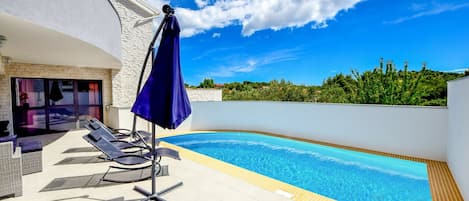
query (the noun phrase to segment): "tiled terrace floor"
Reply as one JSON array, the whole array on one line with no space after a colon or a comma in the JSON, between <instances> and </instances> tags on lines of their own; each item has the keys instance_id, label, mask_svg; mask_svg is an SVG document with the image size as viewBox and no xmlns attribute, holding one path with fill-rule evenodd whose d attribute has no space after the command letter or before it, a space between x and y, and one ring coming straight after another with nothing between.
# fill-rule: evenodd
<instances>
[{"instance_id":1,"label":"tiled terrace floor","mask_svg":"<svg viewBox=\"0 0 469 201\"><path fill-rule=\"evenodd\" d=\"M164 160L163 164L168 164L170 176L158 177L158 186L162 188L183 180L184 185L162 196L171 201L206 200L228 201L233 200L290 200L273 192L280 190L288 192L295 196L290 199L298 201L307 200L329 200L329 199L289 185L210 158L163 142L163 145L179 149L183 160L179 161L168 159ZM23 197L7 199L9 201L28 200L104 200L124 196L126 200L142 198L139 194L131 190L135 184L150 189L150 181L94 188L80 188L43 192L38 192L55 178L103 173L112 162L90 164L56 165L56 163L68 157L99 155L99 152L76 153L62 153L66 150L75 147L90 147L81 137L88 132L80 129L79 131L71 131L65 134L56 134L40 137L46 145L43 152L44 162L44 172L23 176ZM399 158L427 163L433 201L464 201L460 193L446 163L367 150L319 142L312 141L310 142L321 144ZM89 196L88 199L82 196Z\"/></svg>"},{"instance_id":2,"label":"tiled terrace floor","mask_svg":"<svg viewBox=\"0 0 469 201\"><path fill-rule=\"evenodd\" d=\"M76 164L58 165L57 163L66 158L99 155L99 152L63 153L65 151L74 147L91 147L88 143L82 139L82 136L88 132L85 130L77 130L62 134L53 134L39 137L45 144L43 152L43 172L23 176L23 196L15 198L9 198L5 201L43 201L71 201L82 200L86 201L95 200L108 200L123 196L127 200L142 199L141 195L131 189L136 185L150 189L151 181L147 180L142 182L101 187L75 188L71 189L40 192L43 188L49 184L56 178L96 174L105 172L108 166L114 164L113 162L108 162L81 164ZM163 198L173 201L237 201L241 200L246 201L282 201L288 199L280 195L244 181L238 178L226 174L184 158L180 161L169 159L163 159L162 163L167 164L169 168L169 176L157 177L158 190L172 185L180 181L185 182L182 186L162 196Z\"/></svg>"}]
</instances>

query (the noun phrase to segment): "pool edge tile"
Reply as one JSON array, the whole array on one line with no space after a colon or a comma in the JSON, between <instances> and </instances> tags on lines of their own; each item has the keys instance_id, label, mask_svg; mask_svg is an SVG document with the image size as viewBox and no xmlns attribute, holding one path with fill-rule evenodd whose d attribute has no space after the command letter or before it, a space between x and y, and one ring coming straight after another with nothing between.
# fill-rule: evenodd
<instances>
[{"instance_id":1,"label":"pool edge tile","mask_svg":"<svg viewBox=\"0 0 469 201\"><path fill-rule=\"evenodd\" d=\"M216 170L230 175L243 180L247 182L255 185L272 192L273 193L278 190L284 191L293 195L291 200L300 201L334 201L334 199L329 198L325 196L291 185L251 171L201 154L195 152L166 142L161 142L162 146L178 150L182 158L186 158L195 162L199 163Z\"/></svg>"},{"instance_id":2,"label":"pool edge tile","mask_svg":"<svg viewBox=\"0 0 469 201\"><path fill-rule=\"evenodd\" d=\"M384 156L425 163L427 164L427 171L431 193L432 199L434 201L448 201L449 199L452 201L464 201L464 200L460 191L446 162L413 157L373 150L355 147L342 145L320 141L293 137L274 133L251 130L206 130L208 131L200 130L195 130L191 131L180 131L163 134L159 137L168 137L187 134L205 133L209 132L209 133L221 131L228 132L252 132L272 136L279 137L317 144L350 150L374 154ZM306 198L300 200L310 200Z\"/></svg>"}]
</instances>

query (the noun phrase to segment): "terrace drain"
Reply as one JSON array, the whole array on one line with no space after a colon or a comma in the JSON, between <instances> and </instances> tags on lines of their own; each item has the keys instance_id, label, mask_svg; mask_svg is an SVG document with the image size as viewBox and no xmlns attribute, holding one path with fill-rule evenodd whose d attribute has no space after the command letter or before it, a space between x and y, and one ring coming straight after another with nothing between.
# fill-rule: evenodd
<instances>
[{"instance_id":1,"label":"terrace drain","mask_svg":"<svg viewBox=\"0 0 469 201\"><path fill-rule=\"evenodd\" d=\"M277 194L289 199L293 198L293 195L292 194L282 190L278 189L274 192Z\"/></svg>"}]
</instances>

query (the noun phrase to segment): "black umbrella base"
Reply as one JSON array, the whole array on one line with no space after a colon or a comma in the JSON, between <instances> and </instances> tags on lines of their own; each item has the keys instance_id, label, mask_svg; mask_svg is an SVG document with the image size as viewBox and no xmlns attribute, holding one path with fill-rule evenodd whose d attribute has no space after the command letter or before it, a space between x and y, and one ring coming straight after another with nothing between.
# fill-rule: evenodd
<instances>
[{"instance_id":1,"label":"black umbrella base","mask_svg":"<svg viewBox=\"0 0 469 201\"><path fill-rule=\"evenodd\" d=\"M167 188L155 194L153 194L146 190L138 186L136 186L135 185L134 190L138 192L146 197L143 201L157 200L158 201L166 201L166 200L158 196L164 194L178 187L183 185L183 182L179 182L174 185Z\"/></svg>"}]
</instances>

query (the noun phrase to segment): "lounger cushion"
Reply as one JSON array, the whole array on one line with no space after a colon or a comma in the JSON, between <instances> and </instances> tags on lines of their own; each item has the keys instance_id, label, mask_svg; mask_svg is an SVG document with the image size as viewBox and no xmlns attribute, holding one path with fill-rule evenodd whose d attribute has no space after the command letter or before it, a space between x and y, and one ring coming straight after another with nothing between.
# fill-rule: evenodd
<instances>
[{"instance_id":1,"label":"lounger cushion","mask_svg":"<svg viewBox=\"0 0 469 201\"><path fill-rule=\"evenodd\" d=\"M102 127L101 126L99 123L95 122L92 122L89 124L92 129L96 130Z\"/></svg>"},{"instance_id":2,"label":"lounger cushion","mask_svg":"<svg viewBox=\"0 0 469 201\"><path fill-rule=\"evenodd\" d=\"M89 135L92 140L96 142L100 140L102 138L100 134L96 132L91 132Z\"/></svg>"}]
</instances>

